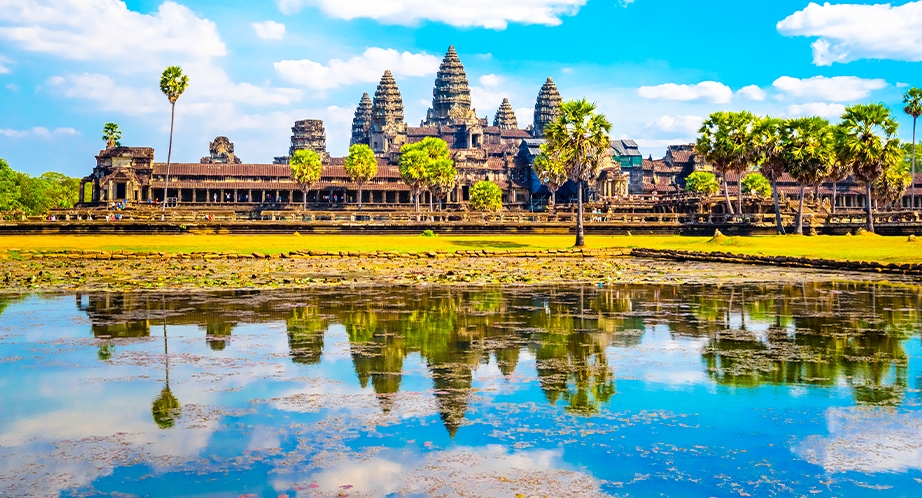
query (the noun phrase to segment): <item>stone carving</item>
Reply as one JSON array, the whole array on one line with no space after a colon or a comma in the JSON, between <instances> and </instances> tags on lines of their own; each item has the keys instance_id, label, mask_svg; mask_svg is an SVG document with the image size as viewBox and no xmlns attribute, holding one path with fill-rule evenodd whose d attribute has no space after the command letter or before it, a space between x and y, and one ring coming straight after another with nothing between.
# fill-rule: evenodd
<instances>
[{"instance_id":1,"label":"stone carving","mask_svg":"<svg viewBox=\"0 0 922 498\"><path fill-rule=\"evenodd\" d=\"M370 144L374 151L380 153L387 153L399 151L400 147L406 143L407 126L404 120L404 109L401 95L390 70L386 70L376 90L373 102L370 133Z\"/></svg>"},{"instance_id":2,"label":"stone carving","mask_svg":"<svg viewBox=\"0 0 922 498\"><path fill-rule=\"evenodd\" d=\"M210 157L204 157L200 160L202 164L239 164L242 162L239 158L235 156L234 149L234 145L226 136L218 136L209 146Z\"/></svg>"},{"instance_id":3,"label":"stone carving","mask_svg":"<svg viewBox=\"0 0 922 498\"><path fill-rule=\"evenodd\" d=\"M446 125L452 111L456 107L469 111L471 107L471 93L464 68L453 46L450 46L440 66L434 85L432 107L428 110L426 120L422 125L427 126Z\"/></svg>"},{"instance_id":4,"label":"stone carving","mask_svg":"<svg viewBox=\"0 0 922 498\"><path fill-rule=\"evenodd\" d=\"M513 109L508 99L509 98L504 98L502 104L498 109L494 119L493 126L499 127L501 129L518 129L517 120Z\"/></svg>"},{"instance_id":5,"label":"stone carving","mask_svg":"<svg viewBox=\"0 0 922 498\"><path fill-rule=\"evenodd\" d=\"M352 127L352 137L349 145L358 144L369 144L369 131L371 127L372 115L372 109L373 105L368 93L364 93L355 112Z\"/></svg>"},{"instance_id":6,"label":"stone carving","mask_svg":"<svg viewBox=\"0 0 922 498\"><path fill-rule=\"evenodd\" d=\"M532 132L534 136L539 138L544 136L544 127L559 115L559 108L562 102L560 94L552 78L548 77L541 89L538 95L535 107L534 116L534 123Z\"/></svg>"}]
</instances>

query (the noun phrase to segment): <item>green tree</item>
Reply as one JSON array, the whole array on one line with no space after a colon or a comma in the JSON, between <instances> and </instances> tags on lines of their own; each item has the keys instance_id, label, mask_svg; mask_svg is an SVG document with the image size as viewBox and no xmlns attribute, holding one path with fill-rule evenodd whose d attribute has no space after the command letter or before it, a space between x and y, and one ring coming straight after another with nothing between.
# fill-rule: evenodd
<instances>
[{"instance_id":1,"label":"green tree","mask_svg":"<svg viewBox=\"0 0 922 498\"><path fill-rule=\"evenodd\" d=\"M770 183L774 207L777 233L786 234L781 215L778 188L777 184L778 180L785 171L785 167L783 159L783 133L785 121L781 119L769 117L763 117L756 125L753 135L754 144L758 152L756 161L759 165L759 170Z\"/></svg>"},{"instance_id":2,"label":"green tree","mask_svg":"<svg viewBox=\"0 0 922 498\"><path fill-rule=\"evenodd\" d=\"M502 190L494 183L488 180L484 180L476 183L472 188L470 192L470 206L477 211L488 212L496 212L502 210Z\"/></svg>"},{"instance_id":3,"label":"green tree","mask_svg":"<svg viewBox=\"0 0 922 498\"><path fill-rule=\"evenodd\" d=\"M378 170L378 163L373 151L367 144L352 144L349 149L349 154L345 160L344 165L345 169L351 180L357 184L358 190L358 209L362 210L362 197L363 187L366 182L370 181L376 177Z\"/></svg>"},{"instance_id":4,"label":"green tree","mask_svg":"<svg viewBox=\"0 0 922 498\"><path fill-rule=\"evenodd\" d=\"M915 158L916 146L916 131L917 119L922 113L922 89L914 87L908 90L904 96L903 101L904 105L904 112L913 118L911 169L910 168L911 182L911 207L915 210L915 187L914 176L916 172L916 162Z\"/></svg>"},{"instance_id":5,"label":"green tree","mask_svg":"<svg viewBox=\"0 0 922 498\"><path fill-rule=\"evenodd\" d=\"M428 189L433 197L439 202L440 210L442 201L450 191L454 189L457 181L458 173L454 165L454 161L448 158L440 158L429 162L426 182Z\"/></svg>"},{"instance_id":6,"label":"green tree","mask_svg":"<svg viewBox=\"0 0 922 498\"><path fill-rule=\"evenodd\" d=\"M308 149L296 150L289 160L289 164L291 171L291 177L299 186L303 194L303 209L307 209L307 194L315 183L320 179L322 171L322 163L320 157L315 151Z\"/></svg>"},{"instance_id":7,"label":"green tree","mask_svg":"<svg viewBox=\"0 0 922 498\"><path fill-rule=\"evenodd\" d=\"M546 143L540 146L540 154L535 158L533 169L539 181L545 185L550 193L551 197L549 206L552 208L556 205L556 192L567 180L567 173L566 164L560 160L557 153L549 153Z\"/></svg>"},{"instance_id":8,"label":"green tree","mask_svg":"<svg viewBox=\"0 0 922 498\"><path fill-rule=\"evenodd\" d=\"M441 160L450 160L450 155L447 144L444 140L433 137L427 137L420 141L404 145L401 149L401 156L399 162L400 173L405 182L409 185L415 200L416 211L419 212L419 195L423 188L432 185L429 176L438 170L447 170L444 165L437 167L435 163Z\"/></svg>"},{"instance_id":9,"label":"green tree","mask_svg":"<svg viewBox=\"0 0 922 498\"><path fill-rule=\"evenodd\" d=\"M720 188L718 181L713 173L701 171L697 171L688 175L686 179L685 190L690 193L702 194L710 196L719 192Z\"/></svg>"},{"instance_id":10,"label":"green tree","mask_svg":"<svg viewBox=\"0 0 922 498\"><path fill-rule=\"evenodd\" d=\"M175 106L178 99L185 91L188 85L189 80L187 76L183 75L182 70L179 66L169 66L163 71L160 81L160 90L168 99L171 105L171 122L166 174L164 180L164 195L162 209L166 209L166 202L168 194L168 186L170 171L172 146L175 118Z\"/></svg>"},{"instance_id":11,"label":"green tree","mask_svg":"<svg viewBox=\"0 0 922 498\"><path fill-rule=\"evenodd\" d=\"M102 139L106 144L106 148L121 147L121 143L119 141L121 137L121 132L118 125L112 122L107 122L104 126Z\"/></svg>"},{"instance_id":12,"label":"green tree","mask_svg":"<svg viewBox=\"0 0 922 498\"><path fill-rule=\"evenodd\" d=\"M743 215L743 179L746 174L759 159L759 150L756 145L755 137L759 121L755 115L747 111L728 112L727 128L723 131L727 134L723 139L726 143L730 160L728 170L737 175L738 213Z\"/></svg>"},{"instance_id":13,"label":"green tree","mask_svg":"<svg viewBox=\"0 0 922 498\"><path fill-rule=\"evenodd\" d=\"M556 155L566 167L568 179L576 183L578 193L576 238L575 247L584 247L583 194L585 184L596 177L598 173L606 164L611 162L611 157L608 151L611 146L609 135L611 124L603 114L596 112L596 106L585 99L564 102L559 109L560 115L545 127L547 150L551 156Z\"/></svg>"},{"instance_id":14,"label":"green tree","mask_svg":"<svg viewBox=\"0 0 922 498\"><path fill-rule=\"evenodd\" d=\"M834 149L835 155L833 165L829 176L827 180L832 182L831 212L835 214L836 208L838 183L848 177L852 172L852 166L848 158L843 145L842 139L845 135L837 130L834 131L835 141Z\"/></svg>"},{"instance_id":15,"label":"green tree","mask_svg":"<svg viewBox=\"0 0 922 498\"><path fill-rule=\"evenodd\" d=\"M850 164L855 177L865 184L866 197L867 231L874 233L873 215L872 194L873 186L884 172L901 162L902 152L900 142L896 137L898 126L889 109L884 104L873 103L871 104L858 104L847 107L840 124L836 129L841 157Z\"/></svg>"},{"instance_id":16,"label":"green tree","mask_svg":"<svg viewBox=\"0 0 922 498\"><path fill-rule=\"evenodd\" d=\"M13 211L23 209L20 200L21 194L18 173L12 169L4 159L0 158L0 211Z\"/></svg>"},{"instance_id":17,"label":"green tree","mask_svg":"<svg viewBox=\"0 0 922 498\"><path fill-rule=\"evenodd\" d=\"M783 151L783 159L786 171L800 184L800 196L795 233L803 235L803 214L805 185L815 185L823 181L830 174L835 157L834 150L834 133L827 120L817 117L808 117L788 120L785 125L782 145Z\"/></svg>"},{"instance_id":18,"label":"green tree","mask_svg":"<svg viewBox=\"0 0 922 498\"><path fill-rule=\"evenodd\" d=\"M728 214L734 214L734 210L729 196L727 174L733 170L734 166L733 143L729 140L730 135L731 117L729 112L723 111L718 111L711 114L708 119L704 121L699 131L699 136L696 143L696 151L703 156L705 160L711 163L716 171L721 174L723 181L723 188Z\"/></svg>"},{"instance_id":19,"label":"green tree","mask_svg":"<svg viewBox=\"0 0 922 498\"><path fill-rule=\"evenodd\" d=\"M744 193L748 193L759 198L768 198L772 193L771 185L766 177L759 173L749 173L742 181L742 188Z\"/></svg>"}]
</instances>

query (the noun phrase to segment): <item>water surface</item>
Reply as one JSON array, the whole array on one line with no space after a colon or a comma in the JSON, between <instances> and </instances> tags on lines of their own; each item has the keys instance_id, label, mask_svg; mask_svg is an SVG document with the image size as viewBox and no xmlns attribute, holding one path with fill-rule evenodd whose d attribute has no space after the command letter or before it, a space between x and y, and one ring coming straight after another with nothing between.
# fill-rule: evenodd
<instances>
[{"instance_id":1,"label":"water surface","mask_svg":"<svg viewBox=\"0 0 922 498\"><path fill-rule=\"evenodd\" d=\"M922 367L920 341L922 294L918 288L869 284L805 283L750 286L625 286L600 288L374 289L166 294L146 293L0 296L0 495L281 496L641 496L919 496L922 491L922 412L919 408Z\"/></svg>"}]
</instances>

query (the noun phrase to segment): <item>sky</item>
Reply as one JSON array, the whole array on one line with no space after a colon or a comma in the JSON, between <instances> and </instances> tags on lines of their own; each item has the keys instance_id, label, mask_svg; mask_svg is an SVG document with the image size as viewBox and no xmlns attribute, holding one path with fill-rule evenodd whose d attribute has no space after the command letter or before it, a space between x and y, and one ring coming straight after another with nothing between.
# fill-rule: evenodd
<instances>
[{"instance_id":1,"label":"sky","mask_svg":"<svg viewBox=\"0 0 922 498\"><path fill-rule=\"evenodd\" d=\"M91 174L105 122L120 124L123 145L155 147L156 161L166 161L171 106L158 87L160 74L167 65L180 65L191 80L187 92L177 101L173 162L198 162L215 136L228 136L243 162L264 163L287 153L294 120L311 118L325 121L328 151L336 157L347 153L352 117L363 92L372 94L385 69L393 72L404 101L407 123L418 126L431 102L434 76L449 44L455 46L466 69L477 114L492 119L503 98L510 98L521 128L531 124L536 95L547 76L554 79L564 99L588 98L613 122L612 137L636 139L644 156L663 157L666 145L693 142L699 125L712 111L744 109L778 117L818 115L835 120L851 103L884 102L901 122L900 137L911 140L912 120L902 112L901 98L909 86L922 86L922 2L816 4L802 0L745 1L735 0L277 0L0 0L0 155L15 169L35 174L53 170L80 177Z\"/></svg>"}]
</instances>

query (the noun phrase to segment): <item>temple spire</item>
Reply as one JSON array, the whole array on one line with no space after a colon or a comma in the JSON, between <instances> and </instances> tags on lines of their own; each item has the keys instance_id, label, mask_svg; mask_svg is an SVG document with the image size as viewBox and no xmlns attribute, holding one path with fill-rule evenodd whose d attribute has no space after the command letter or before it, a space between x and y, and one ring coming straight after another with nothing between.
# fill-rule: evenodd
<instances>
[{"instance_id":1,"label":"temple spire","mask_svg":"<svg viewBox=\"0 0 922 498\"><path fill-rule=\"evenodd\" d=\"M518 129L518 123L513 109L508 99L509 98L504 98L502 103L496 113L493 124L501 129Z\"/></svg>"},{"instance_id":2,"label":"temple spire","mask_svg":"<svg viewBox=\"0 0 922 498\"><path fill-rule=\"evenodd\" d=\"M434 85L432 106L427 113L426 125L433 126L448 122L449 113L453 107L458 106L464 111L470 110L471 106L470 90L466 73L454 47L450 46L440 66Z\"/></svg>"},{"instance_id":3,"label":"temple spire","mask_svg":"<svg viewBox=\"0 0 922 498\"><path fill-rule=\"evenodd\" d=\"M385 154L398 151L402 145L406 143L407 127L404 121L404 109L401 95L390 70L386 70L376 90L372 105L371 122L369 137L370 145L375 152Z\"/></svg>"},{"instance_id":4,"label":"temple spire","mask_svg":"<svg viewBox=\"0 0 922 498\"><path fill-rule=\"evenodd\" d=\"M357 144L369 144L369 130L371 126L373 103L367 92L364 93L356 110L352 125L352 136L350 145Z\"/></svg>"},{"instance_id":5,"label":"temple spire","mask_svg":"<svg viewBox=\"0 0 922 498\"><path fill-rule=\"evenodd\" d=\"M544 127L559 115L559 108L562 102L560 94L552 78L549 76L538 94L535 106L533 128L532 132L535 137L544 137Z\"/></svg>"}]
</instances>

